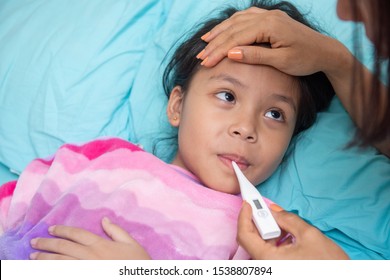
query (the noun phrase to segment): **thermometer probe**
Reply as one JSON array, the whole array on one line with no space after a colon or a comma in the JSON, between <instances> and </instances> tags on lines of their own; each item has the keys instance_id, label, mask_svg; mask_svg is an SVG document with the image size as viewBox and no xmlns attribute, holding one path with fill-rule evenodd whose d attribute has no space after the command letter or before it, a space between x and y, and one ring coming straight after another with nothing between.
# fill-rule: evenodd
<instances>
[{"instance_id":1,"label":"thermometer probe","mask_svg":"<svg viewBox=\"0 0 390 280\"><path fill-rule=\"evenodd\" d=\"M260 234L263 239L270 239L279 237L281 233L280 229L263 198L259 192L255 187L245 176L240 169L236 163L237 162L232 161L233 167L239 182L242 198L250 204L252 209L252 218Z\"/></svg>"}]
</instances>

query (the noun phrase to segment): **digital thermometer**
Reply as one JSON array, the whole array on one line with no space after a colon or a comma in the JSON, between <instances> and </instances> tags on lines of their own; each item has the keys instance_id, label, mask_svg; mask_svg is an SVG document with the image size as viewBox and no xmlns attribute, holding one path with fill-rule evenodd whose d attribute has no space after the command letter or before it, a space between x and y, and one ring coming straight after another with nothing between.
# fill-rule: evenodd
<instances>
[{"instance_id":1,"label":"digital thermometer","mask_svg":"<svg viewBox=\"0 0 390 280\"><path fill-rule=\"evenodd\" d=\"M252 218L260 234L263 239L270 239L279 237L281 233L280 229L263 198L259 192L251 182L247 179L238 166L233 160L232 163L233 167L239 182L242 198L250 204L252 209Z\"/></svg>"}]
</instances>

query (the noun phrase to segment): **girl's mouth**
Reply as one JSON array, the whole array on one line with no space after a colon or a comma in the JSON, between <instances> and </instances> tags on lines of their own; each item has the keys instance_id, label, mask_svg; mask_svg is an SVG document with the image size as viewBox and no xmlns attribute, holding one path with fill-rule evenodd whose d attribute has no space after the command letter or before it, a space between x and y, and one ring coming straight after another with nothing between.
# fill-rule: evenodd
<instances>
[{"instance_id":1,"label":"girl's mouth","mask_svg":"<svg viewBox=\"0 0 390 280\"><path fill-rule=\"evenodd\" d=\"M249 163L244 157L234 154L218 154L218 158L228 167L233 171L232 161L235 161L240 169L243 171L247 169L248 168L250 164Z\"/></svg>"}]
</instances>

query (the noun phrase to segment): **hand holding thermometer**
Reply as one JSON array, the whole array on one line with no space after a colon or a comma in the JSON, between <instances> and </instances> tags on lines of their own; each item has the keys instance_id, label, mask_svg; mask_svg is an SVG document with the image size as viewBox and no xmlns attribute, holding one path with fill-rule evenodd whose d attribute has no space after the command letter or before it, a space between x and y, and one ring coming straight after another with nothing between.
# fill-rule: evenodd
<instances>
[{"instance_id":1,"label":"hand holding thermometer","mask_svg":"<svg viewBox=\"0 0 390 280\"><path fill-rule=\"evenodd\" d=\"M263 239L270 239L280 237L281 231L278 225L274 219L269 209L261 195L255 187L245 176L240 169L236 163L233 160L232 163L233 167L239 182L242 198L250 204L252 209L252 218L260 234Z\"/></svg>"}]
</instances>

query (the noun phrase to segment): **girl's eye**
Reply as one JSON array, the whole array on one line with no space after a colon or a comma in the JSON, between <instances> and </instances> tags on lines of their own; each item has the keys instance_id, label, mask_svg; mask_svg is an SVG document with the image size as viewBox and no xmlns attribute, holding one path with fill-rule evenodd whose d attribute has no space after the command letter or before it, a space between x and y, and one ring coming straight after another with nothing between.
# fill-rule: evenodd
<instances>
[{"instance_id":1,"label":"girl's eye","mask_svg":"<svg viewBox=\"0 0 390 280\"><path fill-rule=\"evenodd\" d=\"M283 113L277 110L272 110L268 111L265 115L266 117L274 119L278 121L284 121L284 118Z\"/></svg>"},{"instance_id":2,"label":"girl's eye","mask_svg":"<svg viewBox=\"0 0 390 280\"><path fill-rule=\"evenodd\" d=\"M222 100L227 102L232 103L235 101L235 98L233 94L229 92L221 92L217 94L216 93L216 97Z\"/></svg>"}]
</instances>

